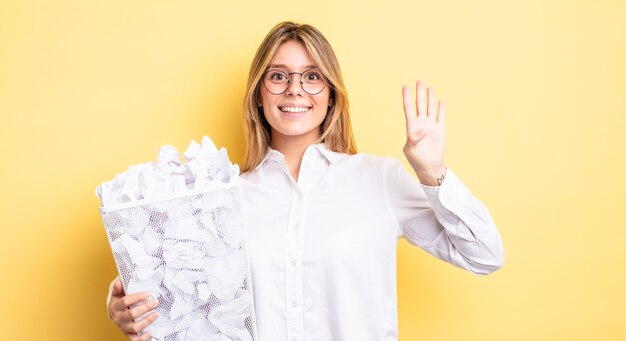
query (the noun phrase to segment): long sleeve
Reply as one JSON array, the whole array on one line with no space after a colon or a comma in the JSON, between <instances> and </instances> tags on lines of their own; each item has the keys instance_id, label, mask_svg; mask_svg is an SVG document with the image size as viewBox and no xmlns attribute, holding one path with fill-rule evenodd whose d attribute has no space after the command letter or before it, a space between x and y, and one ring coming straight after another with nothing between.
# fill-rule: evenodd
<instances>
[{"instance_id":1,"label":"long sleeve","mask_svg":"<svg viewBox=\"0 0 626 341\"><path fill-rule=\"evenodd\" d=\"M385 180L388 204L400 227L400 235L412 244L418 246L438 258L477 274L488 274L502 267L504 254L501 238L490 214L485 206L473 196L452 170L448 168L445 179L439 188L422 185L405 171L399 160L389 158L386 163Z\"/></svg>"}]
</instances>

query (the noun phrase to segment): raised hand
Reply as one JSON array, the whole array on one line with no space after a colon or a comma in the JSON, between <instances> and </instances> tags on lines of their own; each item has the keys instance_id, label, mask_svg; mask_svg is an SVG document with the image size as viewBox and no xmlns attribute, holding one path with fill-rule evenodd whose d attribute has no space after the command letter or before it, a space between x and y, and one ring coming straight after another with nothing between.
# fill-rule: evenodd
<instances>
[{"instance_id":1,"label":"raised hand","mask_svg":"<svg viewBox=\"0 0 626 341\"><path fill-rule=\"evenodd\" d=\"M445 110L443 102L436 102L434 90L429 87L426 90L422 81L417 81L416 100L414 105L408 85L403 87L402 92L407 131L407 141L403 149L405 156L420 180L424 185L436 186L441 184L445 175L446 168L443 160L446 136L444 124Z\"/></svg>"}]
</instances>

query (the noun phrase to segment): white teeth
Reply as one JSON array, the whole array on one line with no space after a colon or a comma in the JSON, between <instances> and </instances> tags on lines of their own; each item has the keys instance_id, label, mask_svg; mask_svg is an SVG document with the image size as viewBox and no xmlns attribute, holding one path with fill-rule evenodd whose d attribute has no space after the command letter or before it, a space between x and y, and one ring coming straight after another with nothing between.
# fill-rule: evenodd
<instances>
[{"instance_id":1,"label":"white teeth","mask_svg":"<svg viewBox=\"0 0 626 341\"><path fill-rule=\"evenodd\" d=\"M301 112L305 112L309 110L309 108L307 107L280 107L280 110L288 112L297 113Z\"/></svg>"}]
</instances>

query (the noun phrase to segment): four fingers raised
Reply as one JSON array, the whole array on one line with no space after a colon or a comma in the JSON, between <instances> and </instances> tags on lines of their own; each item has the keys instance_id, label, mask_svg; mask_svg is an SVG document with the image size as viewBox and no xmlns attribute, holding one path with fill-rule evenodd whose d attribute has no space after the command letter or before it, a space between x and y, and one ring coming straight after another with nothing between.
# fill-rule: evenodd
<instances>
[{"instance_id":1,"label":"four fingers raised","mask_svg":"<svg viewBox=\"0 0 626 341\"><path fill-rule=\"evenodd\" d=\"M445 109L444 102L440 100L439 105L437 121L441 123L441 124L445 124Z\"/></svg>"},{"instance_id":2,"label":"four fingers raised","mask_svg":"<svg viewBox=\"0 0 626 341\"><path fill-rule=\"evenodd\" d=\"M415 112L415 107L412 101L412 97L410 92L410 88L407 86L403 86L402 91L403 99L403 103L407 124L411 119L417 115L416 110Z\"/></svg>"},{"instance_id":3,"label":"four fingers raised","mask_svg":"<svg viewBox=\"0 0 626 341\"><path fill-rule=\"evenodd\" d=\"M427 97L425 88L423 82L420 80L418 80L416 86L416 93L417 91L416 98L416 104L417 108L418 116L425 115L427 115Z\"/></svg>"},{"instance_id":4,"label":"four fingers raised","mask_svg":"<svg viewBox=\"0 0 626 341\"><path fill-rule=\"evenodd\" d=\"M428 98L427 109L427 113L430 119L436 119L437 117L437 113L436 111L437 107L437 103L435 99L435 95L434 91L435 90L428 86L427 91Z\"/></svg>"},{"instance_id":5,"label":"four fingers raised","mask_svg":"<svg viewBox=\"0 0 626 341\"><path fill-rule=\"evenodd\" d=\"M416 84L416 102L412 103L412 98L409 86L403 86L402 90L404 111L407 123L407 127L412 118L420 116L427 117L437 122L443 123L443 118L445 114L442 114L443 106L442 102L437 102L434 89L430 87L426 88L421 80L418 80Z\"/></svg>"}]
</instances>

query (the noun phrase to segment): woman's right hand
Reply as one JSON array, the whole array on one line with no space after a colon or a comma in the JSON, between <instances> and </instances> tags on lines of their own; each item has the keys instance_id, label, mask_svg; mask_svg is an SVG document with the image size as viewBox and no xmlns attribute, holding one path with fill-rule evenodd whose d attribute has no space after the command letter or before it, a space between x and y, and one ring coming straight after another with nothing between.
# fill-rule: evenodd
<instances>
[{"instance_id":1,"label":"woman's right hand","mask_svg":"<svg viewBox=\"0 0 626 341\"><path fill-rule=\"evenodd\" d=\"M108 303L108 309L109 317L113 320L124 335L128 337L130 341L146 341L150 336L150 332L140 335L136 334L140 332L158 318L158 312L154 311L140 321L136 322L134 320L138 317L158 306L159 301L155 300L145 301L149 298L149 294L145 292L140 292L127 295L126 296L121 282L118 277L113 283L110 294L111 299ZM138 304L131 309L130 306Z\"/></svg>"}]
</instances>

